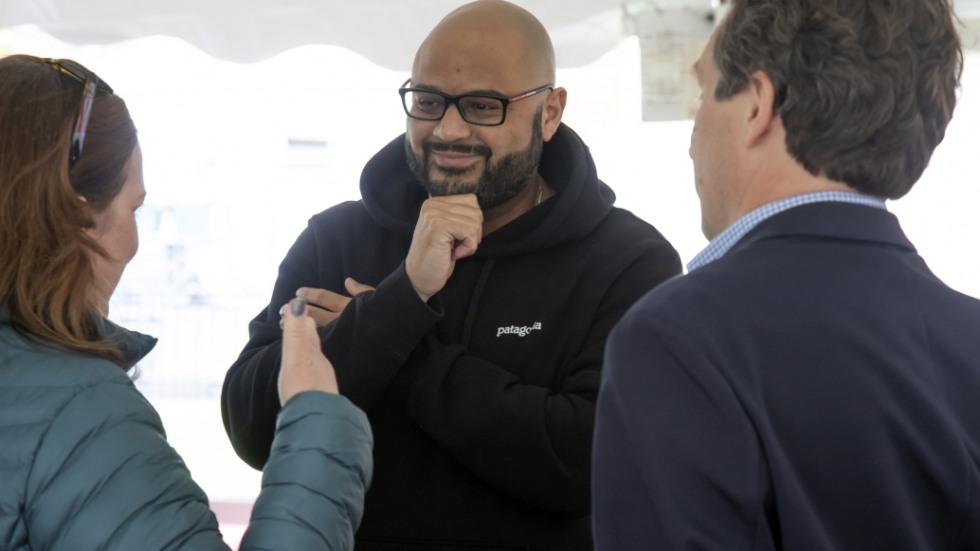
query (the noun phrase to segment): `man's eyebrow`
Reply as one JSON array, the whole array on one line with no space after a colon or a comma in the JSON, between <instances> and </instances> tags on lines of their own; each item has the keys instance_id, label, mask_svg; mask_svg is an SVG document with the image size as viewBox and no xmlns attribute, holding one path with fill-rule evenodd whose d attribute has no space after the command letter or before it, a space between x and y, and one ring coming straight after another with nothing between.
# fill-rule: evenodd
<instances>
[{"instance_id":1,"label":"man's eyebrow","mask_svg":"<svg viewBox=\"0 0 980 551\"><path fill-rule=\"evenodd\" d=\"M499 97L509 97L504 94L496 90L486 89L479 90L473 90L467 91L454 97L469 95ZM433 91L435 92L446 93L444 90L437 86L433 86L429 85L412 83L412 87L415 88Z\"/></svg>"}]
</instances>

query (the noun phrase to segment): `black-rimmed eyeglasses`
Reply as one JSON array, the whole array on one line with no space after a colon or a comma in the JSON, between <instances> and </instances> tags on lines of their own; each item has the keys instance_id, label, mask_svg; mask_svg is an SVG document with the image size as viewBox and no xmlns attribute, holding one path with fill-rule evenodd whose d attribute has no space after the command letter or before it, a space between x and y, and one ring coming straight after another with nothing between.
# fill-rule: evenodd
<instances>
[{"instance_id":1,"label":"black-rimmed eyeglasses","mask_svg":"<svg viewBox=\"0 0 980 551\"><path fill-rule=\"evenodd\" d=\"M73 128L69 156L69 169L76 163L81 154L83 148L93 101L97 91L112 94L113 90L108 84L100 79L96 74L75 61L64 59L42 59L42 61L64 74L82 83L84 87L80 105Z\"/></svg>"},{"instance_id":2,"label":"black-rimmed eyeglasses","mask_svg":"<svg viewBox=\"0 0 980 551\"><path fill-rule=\"evenodd\" d=\"M508 104L528 98L545 91L553 89L553 84L545 85L512 97L490 94L467 94L455 96L428 89L405 87L410 83L408 79L399 90L404 109L408 116L415 119L427 121L436 121L442 119L450 105L456 105L462 119L468 123L485 126L496 126L505 123Z\"/></svg>"}]
</instances>

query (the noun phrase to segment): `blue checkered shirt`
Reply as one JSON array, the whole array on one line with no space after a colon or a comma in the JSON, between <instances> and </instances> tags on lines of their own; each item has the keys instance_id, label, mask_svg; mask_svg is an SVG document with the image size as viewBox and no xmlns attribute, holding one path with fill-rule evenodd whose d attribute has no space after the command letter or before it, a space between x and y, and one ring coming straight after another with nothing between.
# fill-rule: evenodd
<instances>
[{"instance_id":1,"label":"blue checkered shirt","mask_svg":"<svg viewBox=\"0 0 980 551\"><path fill-rule=\"evenodd\" d=\"M831 191L824 191L805 194L791 197L766 204L741 217L719 234L699 253L686 265L689 273L722 257L747 233L756 226L771 216L794 207L817 202L839 202L857 204L877 208L886 209L884 201L871 196L851 192Z\"/></svg>"}]
</instances>

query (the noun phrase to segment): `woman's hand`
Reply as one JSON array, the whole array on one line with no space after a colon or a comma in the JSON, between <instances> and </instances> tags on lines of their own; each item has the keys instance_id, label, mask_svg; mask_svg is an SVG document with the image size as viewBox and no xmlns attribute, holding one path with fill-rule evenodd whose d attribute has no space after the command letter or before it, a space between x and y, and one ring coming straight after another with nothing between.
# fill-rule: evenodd
<instances>
[{"instance_id":1,"label":"woman's hand","mask_svg":"<svg viewBox=\"0 0 980 551\"><path fill-rule=\"evenodd\" d=\"M313 390L337 394L338 387L333 366L323 354L314 319L308 315L306 302L296 297L283 310L283 338L282 359L278 382L278 390L281 404L285 405L293 396L302 392Z\"/></svg>"}]
</instances>

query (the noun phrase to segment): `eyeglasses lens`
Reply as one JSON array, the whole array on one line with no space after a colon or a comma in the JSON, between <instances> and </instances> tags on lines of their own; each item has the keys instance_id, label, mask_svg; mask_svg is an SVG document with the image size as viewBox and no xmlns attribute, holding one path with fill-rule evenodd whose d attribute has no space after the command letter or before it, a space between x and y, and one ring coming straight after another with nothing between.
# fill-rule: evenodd
<instances>
[{"instance_id":1,"label":"eyeglasses lens","mask_svg":"<svg viewBox=\"0 0 980 551\"><path fill-rule=\"evenodd\" d=\"M458 106L461 115L464 120L473 124L488 125L495 125L502 122L505 112L505 104L500 99L482 96L461 96L447 102L447 98L441 94L425 91L409 90L403 96L406 112L412 117L423 120L438 120L443 117L448 107L448 103L453 103Z\"/></svg>"}]
</instances>

